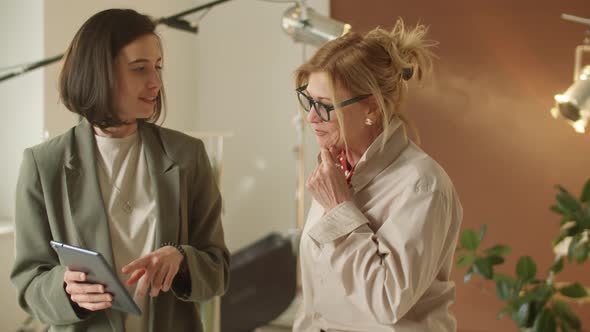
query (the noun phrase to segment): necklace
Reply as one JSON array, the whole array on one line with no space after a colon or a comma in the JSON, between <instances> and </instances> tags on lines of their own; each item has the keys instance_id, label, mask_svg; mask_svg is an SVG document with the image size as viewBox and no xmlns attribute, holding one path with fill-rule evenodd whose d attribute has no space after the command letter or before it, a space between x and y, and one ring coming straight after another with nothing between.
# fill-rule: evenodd
<instances>
[{"instance_id":1,"label":"necklace","mask_svg":"<svg viewBox=\"0 0 590 332\"><path fill-rule=\"evenodd\" d=\"M351 186L352 177L354 172L355 166L352 166L348 161L346 157L346 151L342 150L338 157L339 166L344 172L345 177L348 185Z\"/></svg>"},{"instance_id":2,"label":"necklace","mask_svg":"<svg viewBox=\"0 0 590 332\"><path fill-rule=\"evenodd\" d=\"M113 189L114 188L117 192L119 197L122 198L123 194L123 192L121 188L115 184L115 182L113 178L109 176L107 171L104 165L104 161L101 156L100 160L98 162L100 168L105 177ZM122 210L128 214L132 214L134 207L130 199L123 199L124 203L121 207Z\"/></svg>"}]
</instances>

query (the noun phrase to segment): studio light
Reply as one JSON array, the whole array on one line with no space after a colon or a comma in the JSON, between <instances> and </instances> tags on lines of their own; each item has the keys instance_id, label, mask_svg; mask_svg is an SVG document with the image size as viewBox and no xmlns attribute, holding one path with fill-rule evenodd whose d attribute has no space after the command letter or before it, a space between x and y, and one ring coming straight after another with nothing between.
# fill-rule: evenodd
<instances>
[{"instance_id":1,"label":"studio light","mask_svg":"<svg viewBox=\"0 0 590 332\"><path fill-rule=\"evenodd\" d=\"M562 118L572 125L575 131L579 133L585 133L587 125L590 120L590 65L585 66L580 70L582 66L582 57L584 53L590 53L590 19L583 18L565 14L561 18L571 21L588 25L584 44L576 47L574 74L574 82L564 93L555 95L555 106L550 110L554 118Z\"/></svg>"},{"instance_id":2,"label":"studio light","mask_svg":"<svg viewBox=\"0 0 590 332\"><path fill-rule=\"evenodd\" d=\"M286 10L282 17L282 27L285 32L293 38L295 42L308 44L316 46L320 46L325 43L346 34L351 29L350 25L332 19L319 14L314 10L305 6L304 2L300 1L297 5Z\"/></svg>"},{"instance_id":3,"label":"studio light","mask_svg":"<svg viewBox=\"0 0 590 332\"><path fill-rule=\"evenodd\" d=\"M590 65L583 68L577 79L574 82L563 94L557 94L554 98L556 103L554 108L551 111L552 115L556 118L562 117L572 125L577 132L584 133L590 119Z\"/></svg>"}]
</instances>

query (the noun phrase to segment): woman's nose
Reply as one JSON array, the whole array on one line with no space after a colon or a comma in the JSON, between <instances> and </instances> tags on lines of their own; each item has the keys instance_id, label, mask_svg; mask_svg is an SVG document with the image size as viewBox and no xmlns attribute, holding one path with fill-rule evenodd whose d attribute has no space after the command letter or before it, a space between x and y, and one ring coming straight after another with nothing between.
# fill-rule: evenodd
<instances>
[{"instance_id":1,"label":"woman's nose","mask_svg":"<svg viewBox=\"0 0 590 332\"><path fill-rule=\"evenodd\" d=\"M160 89L162 85L161 74L160 72L156 71L154 71L150 76L148 83L148 88L153 89Z\"/></svg>"},{"instance_id":2,"label":"woman's nose","mask_svg":"<svg viewBox=\"0 0 590 332\"><path fill-rule=\"evenodd\" d=\"M309 112L307 112L307 116L306 117L308 122L311 123L317 123L322 121L322 119L321 119L316 111L316 105L312 105L310 108Z\"/></svg>"}]
</instances>

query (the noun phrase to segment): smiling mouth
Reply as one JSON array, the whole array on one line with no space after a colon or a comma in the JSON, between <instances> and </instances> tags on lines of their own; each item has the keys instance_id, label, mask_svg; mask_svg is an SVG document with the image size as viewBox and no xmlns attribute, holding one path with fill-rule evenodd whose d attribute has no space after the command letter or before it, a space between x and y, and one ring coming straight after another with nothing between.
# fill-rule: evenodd
<instances>
[{"instance_id":1,"label":"smiling mouth","mask_svg":"<svg viewBox=\"0 0 590 332\"><path fill-rule=\"evenodd\" d=\"M140 97L139 99L144 102L152 105L156 103L157 99L157 97L148 98L144 98Z\"/></svg>"}]
</instances>

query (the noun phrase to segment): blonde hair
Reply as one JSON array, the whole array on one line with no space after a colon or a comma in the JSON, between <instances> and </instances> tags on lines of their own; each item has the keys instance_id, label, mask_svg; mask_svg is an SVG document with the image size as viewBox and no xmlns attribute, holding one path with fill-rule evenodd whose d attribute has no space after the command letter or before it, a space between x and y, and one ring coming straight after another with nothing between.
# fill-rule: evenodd
<instances>
[{"instance_id":1,"label":"blonde hair","mask_svg":"<svg viewBox=\"0 0 590 332\"><path fill-rule=\"evenodd\" d=\"M342 112L336 100L335 90L336 86L346 89L353 96L369 94L373 96L381 115L381 123L384 132L382 146L384 145L388 136L390 121L395 117L399 117L405 125L410 127L414 133L415 139L419 141L416 128L400 113L399 107L403 100L408 86L408 79L420 80L432 70L432 60L434 56L430 49L438 43L425 39L427 28L420 24L410 29L405 27L402 19L398 19L390 32L379 27L367 33L363 36L354 32L350 32L325 44L314 54L312 58L298 68L295 73L295 79L297 87L303 86L308 80L311 73L316 72L323 72L327 74L332 99L343 136Z\"/></svg>"}]
</instances>

